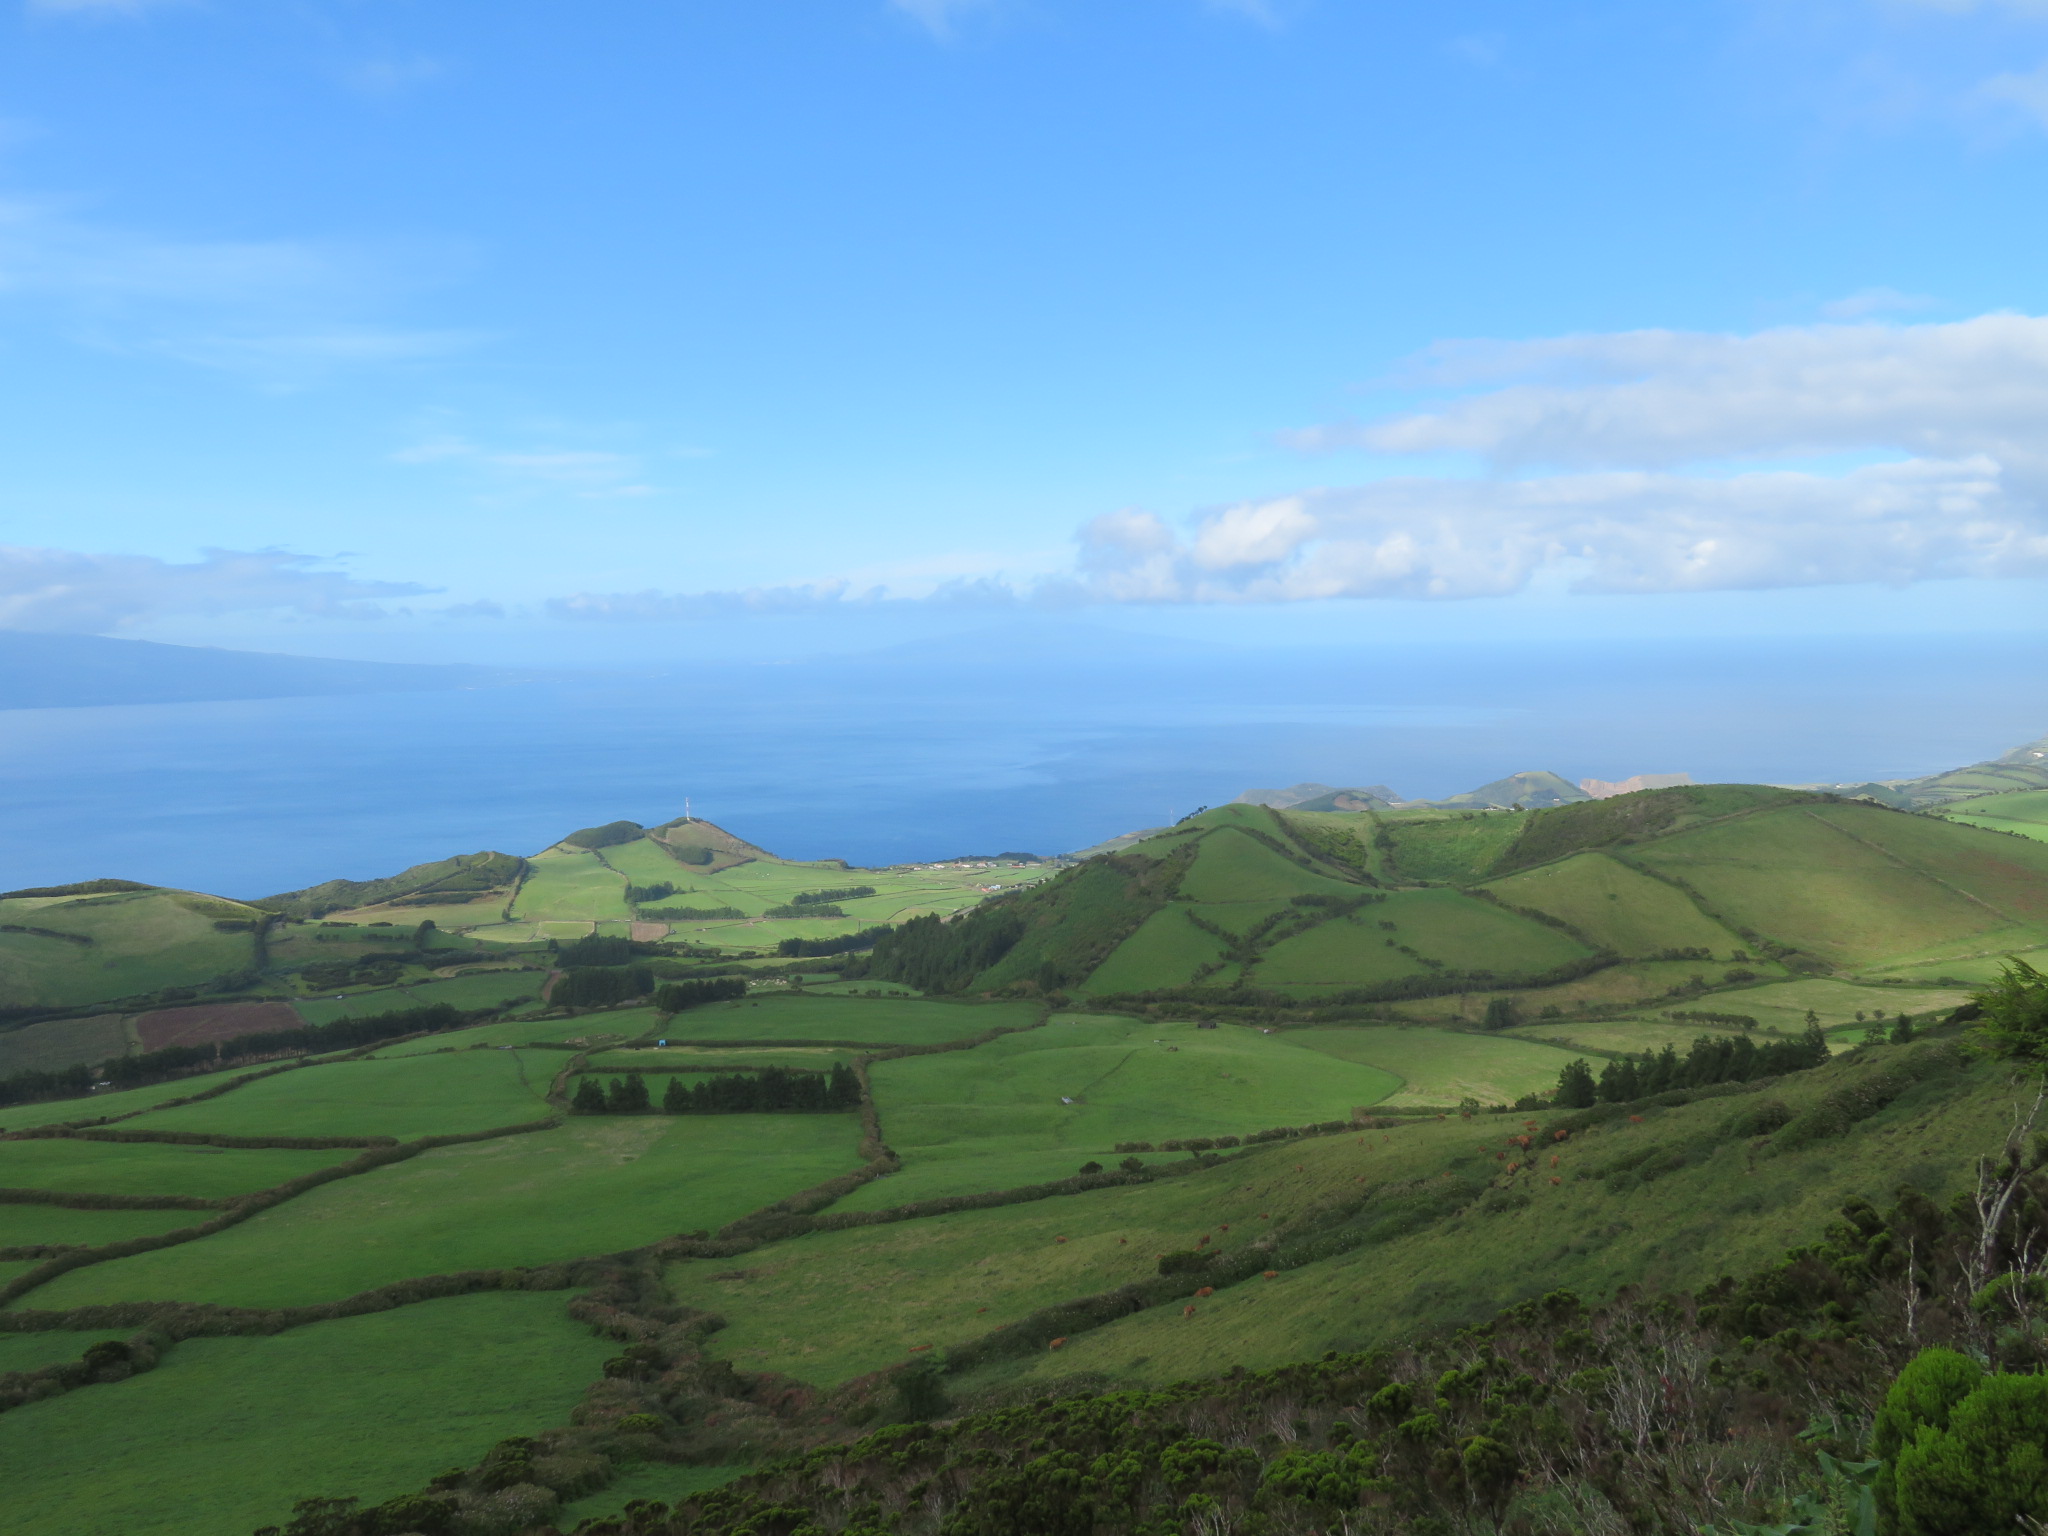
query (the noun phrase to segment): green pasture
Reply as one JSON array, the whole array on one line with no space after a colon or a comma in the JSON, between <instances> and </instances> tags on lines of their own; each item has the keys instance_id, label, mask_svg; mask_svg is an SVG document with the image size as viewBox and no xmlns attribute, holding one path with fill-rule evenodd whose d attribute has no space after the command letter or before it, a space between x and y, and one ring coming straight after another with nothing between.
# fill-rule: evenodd
<instances>
[{"instance_id":1,"label":"green pasture","mask_svg":"<svg viewBox=\"0 0 2048 1536\"><path fill-rule=\"evenodd\" d=\"M1995 831L2012 833L2048 842L2048 790L2024 790L1977 797L1944 808L1938 813L1946 819Z\"/></svg>"},{"instance_id":2,"label":"green pasture","mask_svg":"<svg viewBox=\"0 0 2048 1536\"><path fill-rule=\"evenodd\" d=\"M1483 880L1521 831L1527 816L1510 812L1494 812L1469 815L1434 813L1383 816L1380 822L1394 846L1388 859L1394 872L1405 879L1461 884Z\"/></svg>"},{"instance_id":3,"label":"green pasture","mask_svg":"<svg viewBox=\"0 0 2048 1536\"><path fill-rule=\"evenodd\" d=\"M390 1059L481 1047L518 1046L537 1041L601 1045L637 1037L651 1020L651 1009L621 1010L616 1014L600 1012L569 1018L502 1020L427 1036L377 1051L380 1058ZM529 1075L539 1071L539 1058L527 1058Z\"/></svg>"},{"instance_id":4,"label":"green pasture","mask_svg":"<svg viewBox=\"0 0 2048 1536\"><path fill-rule=\"evenodd\" d=\"M1960 989L1887 984L1863 985L1826 978L1807 978L1793 981L1730 990L1688 1002L1673 1002L1668 1007L1682 1011L1717 1011L1756 1017L1761 1028L1793 1035L1806 1027L1805 1014L1810 1010L1817 1014L1822 1025L1829 1028L1855 1023L1858 1012L1889 1021L1902 1012L1916 1017L1933 1012L1947 1013L1968 1000L1969 993Z\"/></svg>"},{"instance_id":5,"label":"green pasture","mask_svg":"<svg viewBox=\"0 0 2048 1536\"><path fill-rule=\"evenodd\" d=\"M1188 985L1199 967L1222 959L1223 947L1219 940L1197 928L1189 917L1190 908L1184 903L1170 903L1148 916L1133 934L1121 944L1091 974L1081 990L1095 995L1142 991ZM1214 974L1210 979L1213 984L1228 984L1229 977ZM1222 909L1212 907L1201 911L1205 918ZM1271 910L1271 904L1261 904L1261 910Z\"/></svg>"},{"instance_id":6,"label":"green pasture","mask_svg":"<svg viewBox=\"0 0 2048 1536\"><path fill-rule=\"evenodd\" d=\"M1669 949L1702 948L1724 959L1746 942L1704 913L1678 888L1644 874L1603 852L1588 852L1496 881L1489 888L1509 905L1543 912L1571 924L1596 944L1622 955L1640 956Z\"/></svg>"},{"instance_id":7,"label":"green pasture","mask_svg":"<svg viewBox=\"0 0 2048 1536\"><path fill-rule=\"evenodd\" d=\"M1259 984L1288 990L1368 985L1424 970L1418 962L1389 944L1404 945L1455 970L1481 965L1506 978L1534 974L1588 954L1586 948L1564 933L1451 889L1403 890L1348 917L1333 919L1271 948L1254 975Z\"/></svg>"},{"instance_id":8,"label":"green pasture","mask_svg":"<svg viewBox=\"0 0 2048 1536\"><path fill-rule=\"evenodd\" d=\"M202 1210L83 1210L39 1204L0 1204L0 1248L37 1245L95 1246L168 1231L206 1221L213 1213Z\"/></svg>"},{"instance_id":9,"label":"green pasture","mask_svg":"<svg viewBox=\"0 0 2048 1536\"><path fill-rule=\"evenodd\" d=\"M458 977L427 980L337 997L332 994L295 1000L294 1007L309 1024L323 1025L344 1017L357 1017L443 1004L462 1010L474 1010L506 1003L534 1003L547 973L545 969L525 971L486 971Z\"/></svg>"},{"instance_id":10,"label":"green pasture","mask_svg":"<svg viewBox=\"0 0 2048 1536\"><path fill-rule=\"evenodd\" d=\"M1738 1028L1715 1025L1656 1022L1645 1020L1612 1021L1534 1024L1514 1029L1511 1036L1555 1047L1568 1053L1580 1051L1629 1053L1658 1052L1669 1046L1684 1055L1701 1035L1730 1035L1744 1033Z\"/></svg>"},{"instance_id":11,"label":"green pasture","mask_svg":"<svg viewBox=\"0 0 2048 1536\"><path fill-rule=\"evenodd\" d=\"M1376 932L1382 920L1396 924L1390 936L1453 969L1483 968L1505 976L1536 973L1588 954L1586 947L1560 931L1458 892L1445 890L1395 892L1384 902L1364 910L1359 916L1372 922Z\"/></svg>"},{"instance_id":12,"label":"green pasture","mask_svg":"<svg viewBox=\"0 0 2048 1536\"><path fill-rule=\"evenodd\" d=\"M181 892L151 891L68 898L18 898L0 902L0 925L43 929L90 940L88 944L23 932L0 932L0 1006L71 1006L154 991L165 986L191 986L249 967L255 954L251 932L224 933L213 928L216 919L257 915L237 904Z\"/></svg>"},{"instance_id":13,"label":"green pasture","mask_svg":"<svg viewBox=\"0 0 2048 1536\"><path fill-rule=\"evenodd\" d=\"M1546 1044L1499 1035L1467 1033L1417 1027L1368 1027L1288 1030L1283 1037L1295 1046L1349 1063L1370 1066L1398 1080L1403 1085L1384 1100L1390 1105L1455 1105L1469 1097L1484 1105L1510 1104L1526 1094L1551 1092L1571 1054Z\"/></svg>"},{"instance_id":14,"label":"green pasture","mask_svg":"<svg viewBox=\"0 0 2048 1536\"><path fill-rule=\"evenodd\" d=\"M1948 981L1959 982L1967 986L1978 986L1995 980L2005 969L2010 959L2023 959L2038 969L2048 969L2048 949L2030 945L2017 945L2007 949L1997 949L1984 953L1925 961L1913 964L1871 966L1862 973L1865 977L1889 982L1896 980L1912 985L1941 985Z\"/></svg>"},{"instance_id":15,"label":"green pasture","mask_svg":"<svg viewBox=\"0 0 2048 1536\"><path fill-rule=\"evenodd\" d=\"M2016 924L2048 928L2048 848L2027 840L1978 835L1977 829L1962 829L1934 817L1898 815L1855 805L1818 807L1816 814L1943 881L1994 907Z\"/></svg>"},{"instance_id":16,"label":"green pasture","mask_svg":"<svg viewBox=\"0 0 2048 1536\"><path fill-rule=\"evenodd\" d=\"M1191 1248L1206 1234L1213 1251L1230 1252L1262 1237L1308 1208L1376 1176L1415 1139L1444 1144L1441 1125L1381 1135L1344 1135L1267 1147L1206 1170L1148 1185L1119 1187L989 1209L809 1236L753 1251L738 1260L677 1263L666 1272L675 1299L727 1319L712 1348L742 1369L782 1371L818 1384L833 1383L910 1359L917 1344L942 1352L1041 1307L1155 1275L1160 1253Z\"/></svg>"},{"instance_id":17,"label":"green pasture","mask_svg":"<svg viewBox=\"0 0 2048 1536\"><path fill-rule=\"evenodd\" d=\"M1072 1175L1086 1161L1115 1164L1117 1142L1243 1135L1271 1127L1349 1118L1354 1108L1378 1102L1399 1089L1399 1079L1372 1066L1336 1063L1283 1037L1232 1026L1215 1030L1115 1016L1061 1016L1044 1027L963 1052L876 1063L869 1071L885 1139L904 1161L902 1173L866 1186L847 1200L848 1209L875 1209L945 1194L1047 1181Z\"/></svg>"},{"instance_id":18,"label":"green pasture","mask_svg":"<svg viewBox=\"0 0 2048 1536\"><path fill-rule=\"evenodd\" d=\"M643 1048L605 1051L590 1056L587 1065L590 1073L616 1075L629 1070L645 1071L672 1068L709 1072L730 1068L749 1070L776 1066L826 1071L836 1064L851 1061L857 1052L826 1047L801 1046L767 1049L739 1049L711 1046L688 1048Z\"/></svg>"},{"instance_id":19,"label":"green pasture","mask_svg":"<svg viewBox=\"0 0 2048 1536\"><path fill-rule=\"evenodd\" d=\"M54 1309L115 1300L175 1299L250 1306L300 1305L332 1300L411 1277L471 1269L533 1265L641 1246L669 1235L717 1228L788 1195L857 1167L858 1126L851 1114L575 1117L556 1129L439 1149L381 1170L330 1183L207 1239L73 1271L24 1298L24 1305Z\"/></svg>"},{"instance_id":20,"label":"green pasture","mask_svg":"<svg viewBox=\"0 0 2048 1536\"><path fill-rule=\"evenodd\" d=\"M273 969L292 970L311 964L355 959L372 954L403 954L411 952L414 926L379 918L375 924L342 922L332 917L316 921L282 921L274 924L266 939L266 953Z\"/></svg>"},{"instance_id":21,"label":"green pasture","mask_svg":"<svg viewBox=\"0 0 2048 1536\"><path fill-rule=\"evenodd\" d=\"M1959 837L1957 828L1924 818L1847 805L1790 807L1696 827L1634 848L1630 859L1683 879L1700 892L1710 910L1729 922L1840 965L1936 958L1940 950L1985 948L1992 935L2034 934L2033 943L2048 936L2048 849L2012 839Z\"/></svg>"},{"instance_id":22,"label":"green pasture","mask_svg":"<svg viewBox=\"0 0 2048 1536\"><path fill-rule=\"evenodd\" d=\"M669 882L680 888L693 884L704 877L704 867L684 864L653 839L644 838L595 851L602 862L618 872L628 883L645 886ZM663 905L674 898L663 898Z\"/></svg>"},{"instance_id":23,"label":"green pasture","mask_svg":"<svg viewBox=\"0 0 2048 1536\"><path fill-rule=\"evenodd\" d=\"M122 1014L102 1014L83 1018L61 1019L0 1031L0 1078L26 1071L57 1071L76 1064L93 1064L126 1054L132 1042Z\"/></svg>"},{"instance_id":24,"label":"green pasture","mask_svg":"<svg viewBox=\"0 0 2048 1536\"><path fill-rule=\"evenodd\" d=\"M179 1344L152 1373L24 1406L0 1420L0 1487L6 1487L7 1529L19 1536L220 1536L287 1521L293 1500L309 1495L361 1494L372 1502L417 1489L443 1469L476 1461L496 1440L564 1420L615 1344L566 1319L563 1294L490 1294L424 1302L387 1312L314 1324L269 1337L200 1338Z\"/></svg>"},{"instance_id":25,"label":"green pasture","mask_svg":"<svg viewBox=\"0 0 2048 1536\"><path fill-rule=\"evenodd\" d=\"M0 1332L0 1374L31 1370L78 1359L90 1345L103 1339L124 1337L129 1330L94 1331ZM0 1273L0 1283L12 1278L12 1274Z\"/></svg>"},{"instance_id":26,"label":"green pasture","mask_svg":"<svg viewBox=\"0 0 2048 1536\"><path fill-rule=\"evenodd\" d=\"M539 1119L551 1112L542 1096L561 1059L555 1052L534 1053L530 1063L522 1053L491 1050L392 1059L374 1058L303 1067L263 1079L201 1103L154 1111L125 1124L137 1129L204 1131L235 1135L390 1136L405 1140L430 1135L469 1132Z\"/></svg>"},{"instance_id":27,"label":"green pasture","mask_svg":"<svg viewBox=\"0 0 2048 1536\"><path fill-rule=\"evenodd\" d=\"M1028 1028L1040 1015L1039 1005L1021 1001L963 1004L894 997L872 999L842 995L765 995L693 1008L670 1018L660 1031L669 1039L712 1042L726 1040L848 1041L889 1044L933 1044L974 1036L996 1027ZM595 1015L572 1021L588 1025Z\"/></svg>"},{"instance_id":28,"label":"green pasture","mask_svg":"<svg viewBox=\"0 0 2048 1536\"><path fill-rule=\"evenodd\" d=\"M1179 1305L1154 1308L1075 1337L1059 1352L990 1371L964 1388L1001 1382L1019 1391L1039 1390L1079 1372L1122 1385L1155 1384L1212 1372L1221 1359L1255 1370L1320 1354L1396 1344L1418 1332L1472 1323L1559 1287L1598 1297L1626 1283L1681 1292L1762 1267L1835 1220L1841 1203L1855 1195L1887 1207L1903 1183L1941 1199L1969 1182L1976 1157L2003 1137L2011 1094L1988 1065L1966 1078L1918 1090L1848 1133L1781 1156L1758 1155L1743 1136L1724 1137L1719 1127L1748 1098L1712 1099L1582 1134L1540 1159L1533 1171L1509 1176L1493 1155L1520 1120L1486 1117L1394 1132L1393 1143L1418 1155L1382 1168L1400 1174L1387 1193L1425 1188L1448 1170L1491 1186L1479 1199L1415 1232L1216 1293L1185 1318ZM1880 1047L1828 1070L1784 1078L1769 1091L1796 1109L1827 1089L1898 1057ZM1690 1164L1645 1185L1580 1178L1623 1157L1661 1149ZM1302 1145L1300 1161L1343 1155L1343 1146Z\"/></svg>"},{"instance_id":29,"label":"green pasture","mask_svg":"<svg viewBox=\"0 0 2048 1536\"><path fill-rule=\"evenodd\" d=\"M474 927L499 921L513 894L509 886L502 889L486 893L471 901L446 901L429 904L375 905L330 913L329 919L366 925L385 922L408 928L430 919L438 928L451 935Z\"/></svg>"},{"instance_id":30,"label":"green pasture","mask_svg":"<svg viewBox=\"0 0 2048 1536\"><path fill-rule=\"evenodd\" d=\"M225 1149L154 1143L115 1143L65 1138L0 1142L0 1187L134 1195L174 1195L214 1198L237 1196L268 1188L357 1154L347 1149L319 1151Z\"/></svg>"},{"instance_id":31,"label":"green pasture","mask_svg":"<svg viewBox=\"0 0 2048 1536\"><path fill-rule=\"evenodd\" d=\"M1697 976L1709 987L1722 984L1730 967L1720 962L1676 961L1628 961L1555 986L1533 989L1499 989L1404 1001L1397 1006L1402 1017L1476 1025L1483 1020L1488 1001L1500 996L1514 1003L1522 1020L1535 1023L1543 1008L1554 1006L1568 1016L1579 1009L1721 1008L1724 994L1692 996L1691 984ZM1745 962L1736 968L1760 977L1775 978L1789 974L1783 966L1769 962ZM1679 998L1670 996L1674 989L1682 989Z\"/></svg>"},{"instance_id":32,"label":"green pasture","mask_svg":"<svg viewBox=\"0 0 2048 1536\"><path fill-rule=\"evenodd\" d=\"M1181 899L1199 903L1234 903L1254 901L1284 901L1298 894L1324 894L1346 897L1362 894L1359 887L1302 868L1235 826L1223 825L1203 836L1191 867L1181 881L1178 894Z\"/></svg>"},{"instance_id":33,"label":"green pasture","mask_svg":"<svg viewBox=\"0 0 2048 1536\"><path fill-rule=\"evenodd\" d=\"M564 849L554 849L534 857L511 910L514 920L535 924L582 921L628 921L632 915L624 900L626 879L591 851Z\"/></svg>"},{"instance_id":34,"label":"green pasture","mask_svg":"<svg viewBox=\"0 0 2048 1536\"><path fill-rule=\"evenodd\" d=\"M1320 990L1337 990L1371 985L1418 973L1426 969L1420 962L1392 946L1415 941L1413 934L1382 930L1377 923L1388 903L1381 903L1343 917L1331 918L1266 950L1252 974L1255 984L1305 996Z\"/></svg>"},{"instance_id":35,"label":"green pasture","mask_svg":"<svg viewBox=\"0 0 2048 1536\"><path fill-rule=\"evenodd\" d=\"M191 1076L132 1090L98 1092L86 1096L26 1104L0 1106L0 1130L22 1130L41 1125L118 1119L136 1111L149 1109L170 1100L203 1092L235 1078L266 1069L262 1066L247 1066Z\"/></svg>"}]
</instances>

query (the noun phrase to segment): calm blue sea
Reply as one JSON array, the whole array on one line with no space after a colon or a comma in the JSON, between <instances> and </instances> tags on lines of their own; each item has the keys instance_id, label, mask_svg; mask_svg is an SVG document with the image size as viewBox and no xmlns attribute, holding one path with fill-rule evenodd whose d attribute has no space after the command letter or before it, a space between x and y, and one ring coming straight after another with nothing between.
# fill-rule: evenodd
<instances>
[{"instance_id":1,"label":"calm blue sea","mask_svg":"<svg viewBox=\"0 0 2048 1536\"><path fill-rule=\"evenodd\" d=\"M530 853L578 826L624 817L650 824L692 809L781 854L875 863L980 852L1070 850L1268 785L1386 783L1413 797L1454 793L1517 770L1548 767L1571 778L1689 770L1697 779L1790 782L1904 776L1980 760L2048 731L2048 651L2039 643L1930 640L1897 643L1524 647L1431 647L1103 657L1080 647L1052 657L877 657L805 665L666 669L467 692L0 712L0 889L110 875L253 896L483 848Z\"/></svg>"}]
</instances>

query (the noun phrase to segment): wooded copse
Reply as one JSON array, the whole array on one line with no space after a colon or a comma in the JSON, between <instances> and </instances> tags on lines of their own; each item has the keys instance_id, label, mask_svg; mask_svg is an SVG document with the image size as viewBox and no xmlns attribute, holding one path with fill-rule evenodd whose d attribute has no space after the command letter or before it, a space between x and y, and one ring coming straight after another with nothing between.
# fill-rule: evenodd
<instances>
[{"instance_id":1,"label":"wooded copse","mask_svg":"<svg viewBox=\"0 0 2048 1536\"><path fill-rule=\"evenodd\" d=\"M671 1074L658 1107L662 1114L820 1113L847 1111L859 1108L861 1096L857 1075L842 1062L824 1073L769 1067L757 1071L718 1073L687 1083L683 1074ZM583 1076L570 1103L572 1111L579 1114L634 1114L655 1112L656 1108L643 1074L629 1071L601 1088L596 1077Z\"/></svg>"},{"instance_id":2,"label":"wooded copse","mask_svg":"<svg viewBox=\"0 0 2048 1536\"><path fill-rule=\"evenodd\" d=\"M1585 1060L1576 1060L1563 1067L1553 1101L1558 1107L1583 1108L1598 1103L1626 1103L1675 1089L1704 1087L1723 1082L1743 1082L1819 1066L1831 1058L1827 1038L1817 1026L1811 1026L1798 1037L1758 1044L1747 1036L1700 1036L1683 1059L1670 1044L1660 1052L1609 1060L1597 1080Z\"/></svg>"}]
</instances>

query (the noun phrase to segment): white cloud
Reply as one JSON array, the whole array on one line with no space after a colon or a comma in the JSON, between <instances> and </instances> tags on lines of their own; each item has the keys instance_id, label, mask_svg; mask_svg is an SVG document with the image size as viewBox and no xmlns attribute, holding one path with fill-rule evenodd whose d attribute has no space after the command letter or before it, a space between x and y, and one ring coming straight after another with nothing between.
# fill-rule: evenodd
<instances>
[{"instance_id":1,"label":"white cloud","mask_svg":"<svg viewBox=\"0 0 2048 1536\"><path fill-rule=\"evenodd\" d=\"M2035 472L2048 437L2048 317L1996 314L1948 324L1822 326L1778 329L1747 336L1654 331L1439 346L1423 360L1417 383L1497 386L1432 409L1374 423L1320 427L1293 436L1304 447L1362 446L1392 453L1470 453L1498 468L1537 464L1661 467L1699 461L1883 450L1941 459L1989 453L2011 471Z\"/></svg>"},{"instance_id":2,"label":"white cloud","mask_svg":"<svg viewBox=\"0 0 2048 1536\"><path fill-rule=\"evenodd\" d=\"M446 253L369 249L295 240L221 241L160 236L86 221L51 203L0 199L0 308L51 321L81 341L107 349L159 354L288 386L307 382L340 368L416 360L470 347L484 339L476 333L398 326L372 317L404 291L440 277L452 264Z\"/></svg>"},{"instance_id":3,"label":"white cloud","mask_svg":"<svg viewBox=\"0 0 2048 1536\"><path fill-rule=\"evenodd\" d=\"M1936 301L1926 296L1908 294L1886 286L1873 286L1858 290L1821 306L1821 313L1831 320L1846 321L1866 319L1872 316L1891 313L1905 313L1932 307Z\"/></svg>"},{"instance_id":4,"label":"white cloud","mask_svg":"<svg viewBox=\"0 0 2048 1536\"><path fill-rule=\"evenodd\" d=\"M2002 73L1983 82L1979 89L1980 95L1988 101L2018 108L2042 127L2048 128L2048 60L2029 73Z\"/></svg>"},{"instance_id":5,"label":"white cloud","mask_svg":"<svg viewBox=\"0 0 2048 1536\"><path fill-rule=\"evenodd\" d=\"M178 564L150 556L91 554L44 548L0 546L0 629L97 634L169 616L262 612L370 619L383 615L376 599L408 596L429 590L412 584L364 581L338 571L318 569L321 558L278 551L208 550L200 560Z\"/></svg>"},{"instance_id":6,"label":"white cloud","mask_svg":"<svg viewBox=\"0 0 2048 1536\"><path fill-rule=\"evenodd\" d=\"M1543 570L1562 568L1581 592L1677 592L1971 577L2048 576L2048 524L2009 494L1993 461L1970 459L1880 465L1833 477L1780 470L1713 479L1641 472L1608 472L1519 480L1401 478L1239 504L1205 515L1179 536L1160 519L1126 513L1111 530L1093 524L1081 534L1084 554L1075 579L1049 585L1041 595L1083 602L1262 602L1352 598L1471 598L1520 592Z\"/></svg>"},{"instance_id":7,"label":"white cloud","mask_svg":"<svg viewBox=\"0 0 2048 1536\"><path fill-rule=\"evenodd\" d=\"M1307 447L1367 446L1385 453L1477 455L1491 474L1406 475L1249 500L1203 513L1179 528L1149 511L1110 512L1083 526L1071 568L1058 575L953 581L920 598L830 583L744 594L581 596L556 609L566 617L660 619L861 602L1228 603L1370 598L1457 599L1515 594L1540 579L1585 593L1655 593L2048 576L2048 318L1997 314L1951 324L1813 326L1738 336L1651 332L1440 346L1420 362L1419 380L1465 391L1430 410L1299 435ZM1791 455L1849 455L1880 460L1837 473L1769 466ZM1546 473L1514 473L1530 464L1558 466Z\"/></svg>"},{"instance_id":8,"label":"white cloud","mask_svg":"<svg viewBox=\"0 0 2048 1536\"><path fill-rule=\"evenodd\" d=\"M637 456L605 450L553 447L522 450L485 447L461 436L439 436L395 453L394 461L409 464L451 464L482 472L499 483L521 489L565 492L583 499L610 499L658 494L657 488L645 482L643 465Z\"/></svg>"},{"instance_id":9,"label":"white cloud","mask_svg":"<svg viewBox=\"0 0 2048 1536\"><path fill-rule=\"evenodd\" d=\"M990 0L889 0L892 8L911 17L937 36L949 35L956 17L986 6Z\"/></svg>"}]
</instances>

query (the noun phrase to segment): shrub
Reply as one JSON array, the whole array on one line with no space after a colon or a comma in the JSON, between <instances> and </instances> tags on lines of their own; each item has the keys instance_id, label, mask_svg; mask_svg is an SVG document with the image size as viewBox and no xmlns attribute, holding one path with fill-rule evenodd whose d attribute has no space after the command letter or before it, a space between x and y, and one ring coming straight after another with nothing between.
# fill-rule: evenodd
<instances>
[{"instance_id":1,"label":"shrub","mask_svg":"<svg viewBox=\"0 0 2048 1536\"><path fill-rule=\"evenodd\" d=\"M2048 1377L2002 1374L1986 1378L1949 1411L1946 1427L1922 1422L1892 1464L1897 1529L1906 1536L1967 1536L2014 1529L2048 1517ZM1959 1378L1951 1366L1944 1386Z\"/></svg>"}]
</instances>

